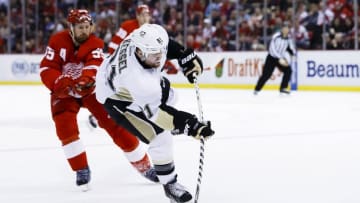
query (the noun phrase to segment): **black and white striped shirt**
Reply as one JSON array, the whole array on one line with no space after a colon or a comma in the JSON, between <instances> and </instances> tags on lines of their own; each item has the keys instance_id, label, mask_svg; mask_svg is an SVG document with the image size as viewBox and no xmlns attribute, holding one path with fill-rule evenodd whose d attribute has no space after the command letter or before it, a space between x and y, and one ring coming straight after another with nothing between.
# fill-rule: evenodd
<instances>
[{"instance_id":1,"label":"black and white striped shirt","mask_svg":"<svg viewBox=\"0 0 360 203\"><path fill-rule=\"evenodd\" d=\"M278 32L274 34L271 40L269 48L269 53L272 57L277 58L288 58L288 56L286 55L290 54L291 56L295 55L296 50L292 40L290 37L283 37L281 33L282 32Z\"/></svg>"}]
</instances>

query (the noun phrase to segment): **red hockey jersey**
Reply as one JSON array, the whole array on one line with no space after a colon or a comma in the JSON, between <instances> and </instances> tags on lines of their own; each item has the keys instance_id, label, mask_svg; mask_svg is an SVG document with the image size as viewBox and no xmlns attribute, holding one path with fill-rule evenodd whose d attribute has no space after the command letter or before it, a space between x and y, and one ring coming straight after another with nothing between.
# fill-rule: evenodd
<instances>
[{"instance_id":1,"label":"red hockey jersey","mask_svg":"<svg viewBox=\"0 0 360 203\"><path fill-rule=\"evenodd\" d=\"M91 77L95 77L97 69L102 62L104 58L103 51L104 46L104 42L93 34L91 34L87 40L78 47L76 47L70 35L69 30L65 30L55 34L50 38L46 51L45 55L42 60L40 64L40 76L42 81L47 88L52 91L55 80L62 74L70 75L74 79L76 79L82 75L90 76Z\"/></svg>"},{"instance_id":2,"label":"red hockey jersey","mask_svg":"<svg viewBox=\"0 0 360 203\"><path fill-rule=\"evenodd\" d=\"M138 28L139 28L139 24L137 20L135 19L130 19L132 20L128 20L122 23L117 33L113 36L111 41L109 44L108 50L109 54L112 54L117 48L124 39L134 30Z\"/></svg>"}]
</instances>

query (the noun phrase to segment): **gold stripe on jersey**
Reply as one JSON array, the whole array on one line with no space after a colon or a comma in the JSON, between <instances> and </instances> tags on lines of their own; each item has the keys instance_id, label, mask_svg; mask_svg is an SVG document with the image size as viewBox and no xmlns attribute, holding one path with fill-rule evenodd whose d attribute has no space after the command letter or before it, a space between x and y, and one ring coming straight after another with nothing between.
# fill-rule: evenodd
<instances>
[{"instance_id":1,"label":"gold stripe on jersey","mask_svg":"<svg viewBox=\"0 0 360 203\"><path fill-rule=\"evenodd\" d=\"M133 114L129 112L126 112L123 114L126 118L144 137L145 138L150 142L155 138L156 134L156 133L153 127L147 122L138 117Z\"/></svg>"},{"instance_id":2,"label":"gold stripe on jersey","mask_svg":"<svg viewBox=\"0 0 360 203\"><path fill-rule=\"evenodd\" d=\"M133 99L129 91L125 88L120 88L120 90L116 93L109 98L111 98L117 100L125 101L129 102L133 102Z\"/></svg>"},{"instance_id":3,"label":"gold stripe on jersey","mask_svg":"<svg viewBox=\"0 0 360 203\"><path fill-rule=\"evenodd\" d=\"M166 130L173 130L175 128L173 123L173 119L174 119L172 115L162 110L159 110L159 112L155 121L156 124L162 128Z\"/></svg>"}]
</instances>

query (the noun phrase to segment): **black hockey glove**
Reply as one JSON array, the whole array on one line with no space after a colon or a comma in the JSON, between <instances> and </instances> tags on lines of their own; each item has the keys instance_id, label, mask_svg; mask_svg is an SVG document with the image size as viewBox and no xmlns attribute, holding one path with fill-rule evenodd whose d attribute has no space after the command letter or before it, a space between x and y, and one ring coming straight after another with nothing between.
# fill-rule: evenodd
<instances>
[{"instance_id":1,"label":"black hockey glove","mask_svg":"<svg viewBox=\"0 0 360 203\"><path fill-rule=\"evenodd\" d=\"M185 126L184 133L195 138L196 139L200 139L200 136L202 136L206 139L210 138L215 132L211 129L211 125L210 121L208 121L204 123L199 122L197 118L195 117L186 120Z\"/></svg>"},{"instance_id":2,"label":"black hockey glove","mask_svg":"<svg viewBox=\"0 0 360 203\"><path fill-rule=\"evenodd\" d=\"M184 74L187 78L190 83L194 83L194 79L203 72L203 65L201 60L194 51L193 49L186 49L181 55L179 59L178 58L178 62Z\"/></svg>"}]
</instances>

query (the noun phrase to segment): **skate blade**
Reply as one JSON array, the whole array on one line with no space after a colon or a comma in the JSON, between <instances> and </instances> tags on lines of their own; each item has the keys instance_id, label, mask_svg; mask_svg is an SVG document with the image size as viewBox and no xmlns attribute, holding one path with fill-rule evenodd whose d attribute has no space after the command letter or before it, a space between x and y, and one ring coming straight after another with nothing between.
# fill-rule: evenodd
<instances>
[{"instance_id":1,"label":"skate blade","mask_svg":"<svg viewBox=\"0 0 360 203\"><path fill-rule=\"evenodd\" d=\"M291 95L292 94L284 93L280 93L279 96L282 97L290 97Z\"/></svg>"},{"instance_id":2,"label":"skate blade","mask_svg":"<svg viewBox=\"0 0 360 203\"><path fill-rule=\"evenodd\" d=\"M170 199L170 203L180 203L182 202L178 202L174 200ZM190 203L192 201L190 200L188 201L182 203Z\"/></svg>"},{"instance_id":3,"label":"skate blade","mask_svg":"<svg viewBox=\"0 0 360 203\"><path fill-rule=\"evenodd\" d=\"M82 192L86 192L90 190L91 189L89 185L90 184L82 184L84 185L80 185L79 187Z\"/></svg>"}]
</instances>

